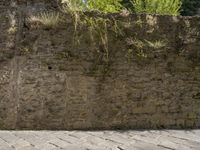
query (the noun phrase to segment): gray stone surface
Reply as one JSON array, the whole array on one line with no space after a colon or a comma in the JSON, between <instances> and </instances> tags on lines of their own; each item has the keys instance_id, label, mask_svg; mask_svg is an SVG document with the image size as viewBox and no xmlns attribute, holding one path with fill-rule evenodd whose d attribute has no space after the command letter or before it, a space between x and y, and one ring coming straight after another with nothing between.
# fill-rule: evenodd
<instances>
[{"instance_id":1,"label":"gray stone surface","mask_svg":"<svg viewBox=\"0 0 200 150\"><path fill-rule=\"evenodd\" d=\"M152 130L136 131L130 130L128 131L0 131L0 150L61 150L121 150L200 150L200 130Z\"/></svg>"}]
</instances>

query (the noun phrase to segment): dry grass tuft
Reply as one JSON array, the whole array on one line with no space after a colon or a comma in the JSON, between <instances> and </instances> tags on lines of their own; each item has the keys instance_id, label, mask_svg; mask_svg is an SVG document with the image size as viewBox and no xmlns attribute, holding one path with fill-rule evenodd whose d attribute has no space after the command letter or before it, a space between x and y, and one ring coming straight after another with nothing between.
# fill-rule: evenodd
<instances>
[{"instance_id":1,"label":"dry grass tuft","mask_svg":"<svg viewBox=\"0 0 200 150\"><path fill-rule=\"evenodd\" d=\"M57 12L46 12L42 13L38 14L40 15L34 16L29 17L28 21L31 23L34 23L41 24L48 28L53 28L57 26L60 21L60 14Z\"/></svg>"}]
</instances>

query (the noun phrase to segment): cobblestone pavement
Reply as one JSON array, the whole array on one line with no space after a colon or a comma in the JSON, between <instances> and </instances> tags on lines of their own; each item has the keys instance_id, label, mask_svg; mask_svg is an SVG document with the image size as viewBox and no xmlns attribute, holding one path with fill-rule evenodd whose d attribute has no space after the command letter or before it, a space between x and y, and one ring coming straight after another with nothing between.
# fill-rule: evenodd
<instances>
[{"instance_id":1,"label":"cobblestone pavement","mask_svg":"<svg viewBox=\"0 0 200 150\"><path fill-rule=\"evenodd\" d=\"M0 150L58 150L62 149L67 150L191 150L200 150L200 130L166 130L158 131L154 130L142 131L134 131L129 131L69 131L0 131Z\"/></svg>"}]
</instances>

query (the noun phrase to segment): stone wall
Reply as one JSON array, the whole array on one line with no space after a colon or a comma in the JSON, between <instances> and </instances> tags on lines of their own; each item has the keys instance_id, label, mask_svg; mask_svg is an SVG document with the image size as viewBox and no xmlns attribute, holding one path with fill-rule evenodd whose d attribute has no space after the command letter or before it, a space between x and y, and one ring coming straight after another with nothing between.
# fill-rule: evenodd
<instances>
[{"instance_id":1,"label":"stone wall","mask_svg":"<svg viewBox=\"0 0 200 150\"><path fill-rule=\"evenodd\" d=\"M138 129L149 128L153 129L168 128L200 128L200 122L200 33L200 17L174 17L168 16L124 14L112 14L104 16L104 18L115 18L114 20L119 23L120 30L116 31L124 33L117 35L113 31L113 24L108 25L108 48L96 39L92 41L90 32L87 27L83 27L77 32L78 37L74 38L74 27L70 16L65 16L66 21L53 28L47 28L42 25L35 24L28 19L31 15L35 15L39 12L57 9L56 3L51 4L46 1L7 1L0 1L0 105L0 129L118 129ZM79 45L73 40L79 40Z\"/></svg>"}]
</instances>

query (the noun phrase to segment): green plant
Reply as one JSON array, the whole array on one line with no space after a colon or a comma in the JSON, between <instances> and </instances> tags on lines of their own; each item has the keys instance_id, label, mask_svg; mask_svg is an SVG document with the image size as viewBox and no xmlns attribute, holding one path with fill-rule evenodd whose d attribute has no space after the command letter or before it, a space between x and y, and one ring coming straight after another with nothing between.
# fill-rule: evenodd
<instances>
[{"instance_id":1,"label":"green plant","mask_svg":"<svg viewBox=\"0 0 200 150\"><path fill-rule=\"evenodd\" d=\"M89 29L90 33L91 40L95 41L94 40L94 38L99 38L95 40L100 42L99 44L103 46L103 48L106 53L106 57L108 60L109 55L108 48L108 32L107 34L108 23L111 23L109 19L106 19L102 17L94 17L90 16L90 17L84 14L84 11L90 11L95 10L106 13L109 12L116 12L121 10L122 9L122 5L120 4L121 0L88 0L86 4L81 0L62 0L63 4L63 8L64 12L71 14L73 20L74 26L74 41L79 41L77 36L78 30L79 29L83 26L85 26ZM112 17L113 23L113 28L112 28L115 33L123 34L118 25L118 21L113 18Z\"/></svg>"},{"instance_id":2,"label":"green plant","mask_svg":"<svg viewBox=\"0 0 200 150\"><path fill-rule=\"evenodd\" d=\"M180 0L132 0L133 5L136 12L139 13L149 13L153 14L168 15L180 15L180 11L182 3L182 1Z\"/></svg>"},{"instance_id":3,"label":"green plant","mask_svg":"<svg viewBox=\"0 0 200 150\"><path fill-rule=\"evenodd\" d=\"M64 5L68 7L68 10L73 11L97 11L105 13L109 13L118 12L122 10L123 8L122 3L121 5L122 0L89 0L85 1L81 0L62 0L62 3L64 4L66 4Z\"/></svg>"},{"instance_id":4,"label":"green plant","mask_svg":"<svg viewBox=\"0 0 200 150\"><path fill-rule=\"evenodd\" d=\"M108 13L118 12L122 10L123 9L122 2L121 4L122 0L89 0L87 1L87 5L90 11L91 10L96 10L101 12Z\"/></svg>"}]
</instances>

